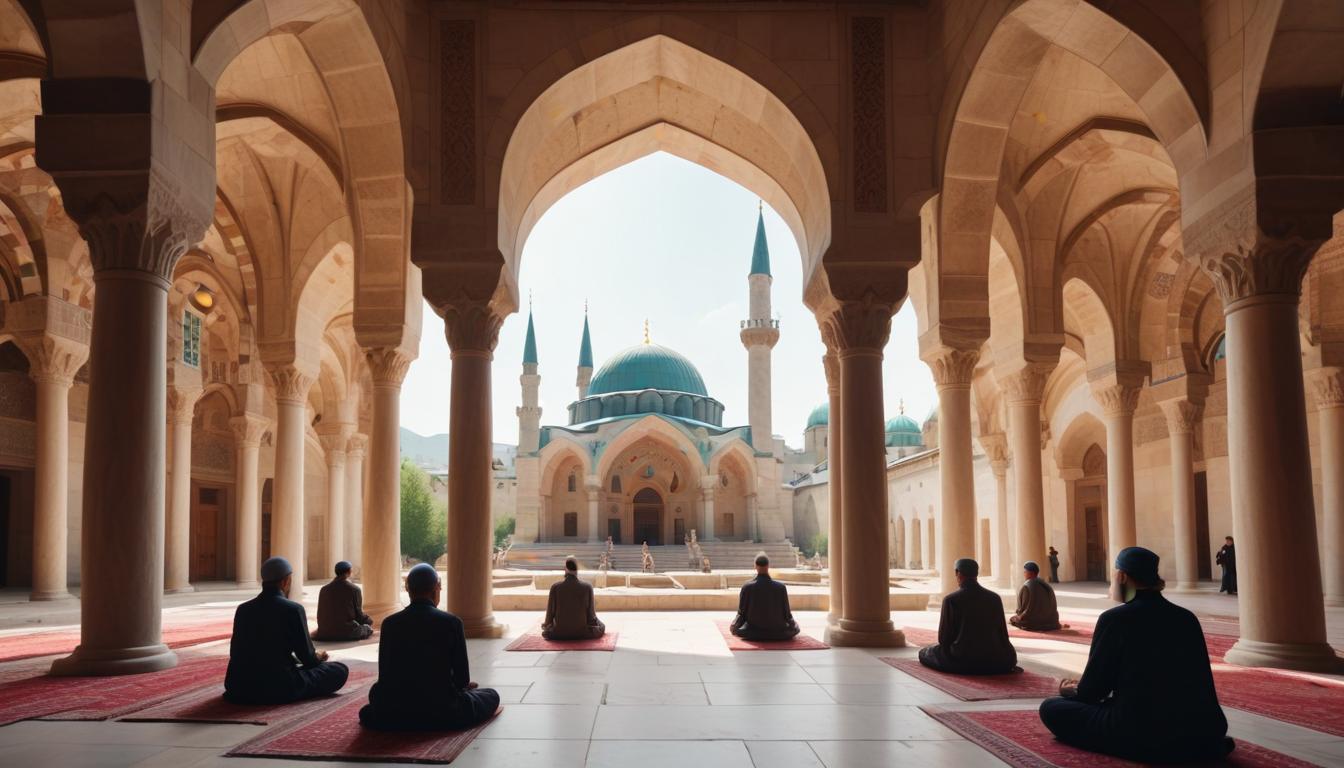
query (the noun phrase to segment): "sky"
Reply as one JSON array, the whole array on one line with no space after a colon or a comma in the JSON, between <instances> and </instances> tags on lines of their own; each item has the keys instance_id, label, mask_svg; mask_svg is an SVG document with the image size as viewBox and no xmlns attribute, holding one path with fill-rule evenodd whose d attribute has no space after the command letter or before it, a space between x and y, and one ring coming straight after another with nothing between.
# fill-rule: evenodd
<instances>
[{"instance_id":1,"label":"sky","mask_svg":"<svg viewBox=\"0 0 1344 768\"><path fill-rule=\"evenodd\" d=\"M725 405L724 426L747 425L747 354L738 337L739 321L748 316L748 274L757 219L758 198L744 187L699 165L659 152L613 170L572 191L549 209L534 228L523 249L520 276L521 311L507 319L500 333L493 368L493 441L517 444L516 407L521 404L520 377L529 295L536 326L543 425L568 423L567 405L576 399L575 377L586 300L596 367L619 350L641 343L646 318L652 341L684 354L698 367L710 395ZM791 446L800 447L807 414L828 397L821 358L825 351L815 319L802 302L802 264L797 242L783 220L766 205L764 219L771 259L773 312L780 320L780 339L773 351L773 430ZM419 355L404 381L401 403L402 426L423 435L448 432L450 356L441 319L426 306ZM931 374L918 356L916 318L908 300L894 318L884 363L884 408L889 417L896 414L903 399L906 413L922 423L938 401Z\"/></svg>"}]
</instances>

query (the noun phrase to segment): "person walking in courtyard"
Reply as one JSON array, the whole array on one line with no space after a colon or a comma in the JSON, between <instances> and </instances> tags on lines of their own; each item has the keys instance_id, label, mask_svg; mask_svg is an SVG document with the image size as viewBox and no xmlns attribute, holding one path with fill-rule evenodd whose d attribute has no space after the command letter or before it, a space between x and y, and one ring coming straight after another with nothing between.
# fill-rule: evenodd
<instances>
[{"instance_id":1,"label":"person walking in courtyard","mask_svg":"<svg viewBox=\"0 0 1344 768\"><path fill-rule=\"evenodd\" d=\"M1220 593L1224 592L1233 596L1237 595L1237 581L1235 548L1232 536L1226 536L1224 545L1216 555L1216 563L1222 567L1222 577L1220 589Z\"/></svg>"},{"instance_id":2,"label":"person walking in courtyard","mask_svg":"<svg viewBox=\"0 0 1344 768\"><path fill-rule=\"evenodd\" d=\"M362 609L362 590L350 580L352 569L351 563L343 560L335 565L335 578L320 590L317 609L318 627L313 636L314 640L329 641L360 640L368 638L373 632L373 620Z\"/></svg>"},{"instance_id":3,"label":"person walking in courtyard","mask_svg":"<svg viewBox=\"0 0 1344 768\"><path fill-rule=\"evenodd\" d=\"M1058 550L1050 545L1048 552L1048 562L1050 569L1049 583L1059 583L1058 573L1059 561Z\"/></svg>"},{"instance_id":4,"label":"person walking in courtyard","mask_svg":"<svg viewBox=\"0 0 1344 768\"><path fill-rule=\"evenodd\" d=\"M789 640L801 631L791 613L786 585L772 579L769 573L769 558L763 551L755 557L756 577L741 587L738 610L730 629L732 635L755 641L778 641Z\"/></svg>"},{"instance_id":5,"label":"person walking in courtyard","mask_svg":"<svg viewBox=\"0 0 1344 768\"><path fill-rule=\"evenodd\" d=\"M369 703L359 710L360 725L375 730L412 731L465 730L486 721L498 711L500 698L496 690L480 688L471 679L463 623L459 618L438 608L442 586L438 574L431 565L422 562L411 569L404 582L411 601L409 606L384 620L379 644L378 679L369 691Z\"/></svg>"},{"instance_id":6,"label":"person walking in courtyard","mask_svg":"<svg viewBox=\"0 0 1344 768\"><path fill-rule=\"evenodd\" d=\"M545 617L541 627L543 639L552 640L576 640L601 638L605 632L605 625L596 617L594 591L592 585L578 579L578 561L573 557L567 557L565 563L565 570L562 580L551 585Z\"/></svg>"},{"instance_id":7,"label":"person walking in courtyard","mask_svg":"<svg viewBox=\"0 0 1344 768\"><path fill-rule=\"evenodd\" d=\"M1018 591L1016 612L1008 620L1013 626L1030 631L1053 631L1063 628L1059 621L1056 597L1053 588L1039 577L1039 565L1033 561L1029 561L1023 565L1024 582Z\"/></svg>"},{"instance_id":8,"label":"person walking in courtyard","mask_svg":"<svg viewBox=\"0 0 1344 768\"><path fill-rule=\"evenodd\" d=\"M987 589L978 583L978 562L969 558L961 558L954 563L954 572L960 588L943 597L938 632L938 643L920 649L918 656L922 665L944 672L975 675L1006 674L1016 669L1016 651L1009 640L1002 599L997 593Z\"/></svg>"},{"instance_id":9,"label":"person walking in courtyard","mask_svg":"<svg viewBox=\"0 0 1344 768\"><path fill-rule=\"evenodd\" d=\"M649 573L654 572L655 563L646 540L642 545L642 573Z\"/></svg>"},{"instance_id":10,"label":"person walking in courtyard","mask_svg":"<svg viewBox=\"0 0 1344 768\"><path fill-rule=\"evenodd\" d=\"M235 613L225 684L224 697L230 702L240 704L282 704L335 693L347 682L349 670L344 663L328 661L328 653L315 651L309 633L304 605L288 600L294 571L284 557L273 557L264 562L259 572L263 588L258 596L238 606Z\"/></svg>"},{"instance_id":11,"label":"person walking in courtyard","mask_svg":"<svg viewBox=\"0 0 1344 768\"><path fill-rule=\"evenodd\" d=\"M1235 745L1227 735L1227 722L1217 698L1203 631L1193 613L1166 600L1162 593L1164 583L1158 574L1159 557L1142 547L1128 547L1117 555L1110 596L1122 605L1109 609L1099 617L1082 679L1061 682L1059 697L1047 699L1039 706L1040 719L1059 741L1079 748L1142 762L1180 762L1214 760L1229 754Z\"/></svg>"}]
</instances>

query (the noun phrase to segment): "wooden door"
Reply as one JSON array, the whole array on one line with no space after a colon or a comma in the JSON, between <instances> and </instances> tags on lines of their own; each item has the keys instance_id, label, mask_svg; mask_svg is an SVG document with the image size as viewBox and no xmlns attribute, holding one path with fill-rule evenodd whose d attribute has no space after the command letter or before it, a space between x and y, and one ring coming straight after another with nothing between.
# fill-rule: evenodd
<instances>
[{"instance_id":1,"label":"wooden door","mask_svg":"<svg viewBox=\"0 0 1344 768\"><path fill-rule=\"evenodd\" d=\"M618 518L610 518L608 521L608 535L611 537L613 545L622 544L621 535L621 520Z\"/></svg>"},{"instance_id":2,"label":"wooden door","mask_svg":"<svg viewBox=\"0 0 1344 768\"><path fill-rule=\"evenodd\" d=\"M203 487L198 490L198 505L193 516L191 539L191 558L190 579L194 581L215 580L219 578L218 568L219 560L218 553L221 491L217 488L207 488Z\"/></svg>"},{"instance_id":3,"label":"wooden door","mask_svg":"<svg viewBox=\"0 0 1344 768\"><path fill-rule=\"evenodd\" d=\"M687 539L685 528L684 519L678 518L674 520L674 527L673 542L676 544L682 544L686 543Z\"/></svg>"},{"instance_id":4,"label":"wooden door","mask_svg":"<svg viewBox=\"0 0 1344 768\"><path fill-rule=\"evenodd\" d=\"M1208 509L1207 472L1197 472L1194 477L1195 483L1196 540L1197 550L1197 575L1199 579L1205 580L1212 579L1212 552L1213 546L1210 540Z\"/></svg>"},{"instance_id":5,"label":"wooden door","mask_svg":"<svg viewBox=\"0 0 1344 768\"><path fill-rule=\"evenodd\" d=\"M1105 549L1102 545L1101 520L1101 509L1096 506L1089 506L1084 508L1085 520L1086 544L1086 565L1087 579L1091 581L1107 581Z\"/></svg>"}]
</instances>

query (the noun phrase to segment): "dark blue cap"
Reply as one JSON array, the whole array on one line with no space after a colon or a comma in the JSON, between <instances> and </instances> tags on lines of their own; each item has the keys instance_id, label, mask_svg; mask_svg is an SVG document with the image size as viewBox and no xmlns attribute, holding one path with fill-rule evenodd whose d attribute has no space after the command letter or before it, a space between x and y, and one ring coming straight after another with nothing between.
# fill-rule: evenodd
<instances>
[{"instance_id":1,"label":"dark blue cap","mask_svg":"<svg viewBox=\"0 0 1344 768\"><path fill-rule=\"evenodd\" d=\"M1116 569L1123 571L1143 585L1152 585L1159 581L1158 571L1159 557L1156 553L1144 548L1135 546L1125 548L1118 553L1115 563Z\"/></svg>"},{"instance_id":2,"label":"dark blue cap","mask_svg":"<svg viewBox=\"0 0 1344 768\"><path fill-rule=\"evenodd\" d=\"M439 583L439 577L433 566L427 563L420 563L411 568L406 578L407 587L408 591L414 594L419 594L433 590Z\"/></svg>"}]
</instances>

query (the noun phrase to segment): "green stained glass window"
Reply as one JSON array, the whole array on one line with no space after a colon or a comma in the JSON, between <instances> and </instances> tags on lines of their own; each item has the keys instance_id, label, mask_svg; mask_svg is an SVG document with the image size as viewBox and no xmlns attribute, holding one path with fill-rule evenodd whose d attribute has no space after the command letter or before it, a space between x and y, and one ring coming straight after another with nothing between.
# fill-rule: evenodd
<instances>
[{"instance_id":1,"label":"green stained glass window","mask_svg":"<svg viewBox=\"0 0 1344 768\"><path fill-rule=\"evenodd\" d=\"M197 315L189 311L184 311L183 318L183 363L196 368L200 368L200 352L201 318Z\"/></svg>"}]
</instances>

